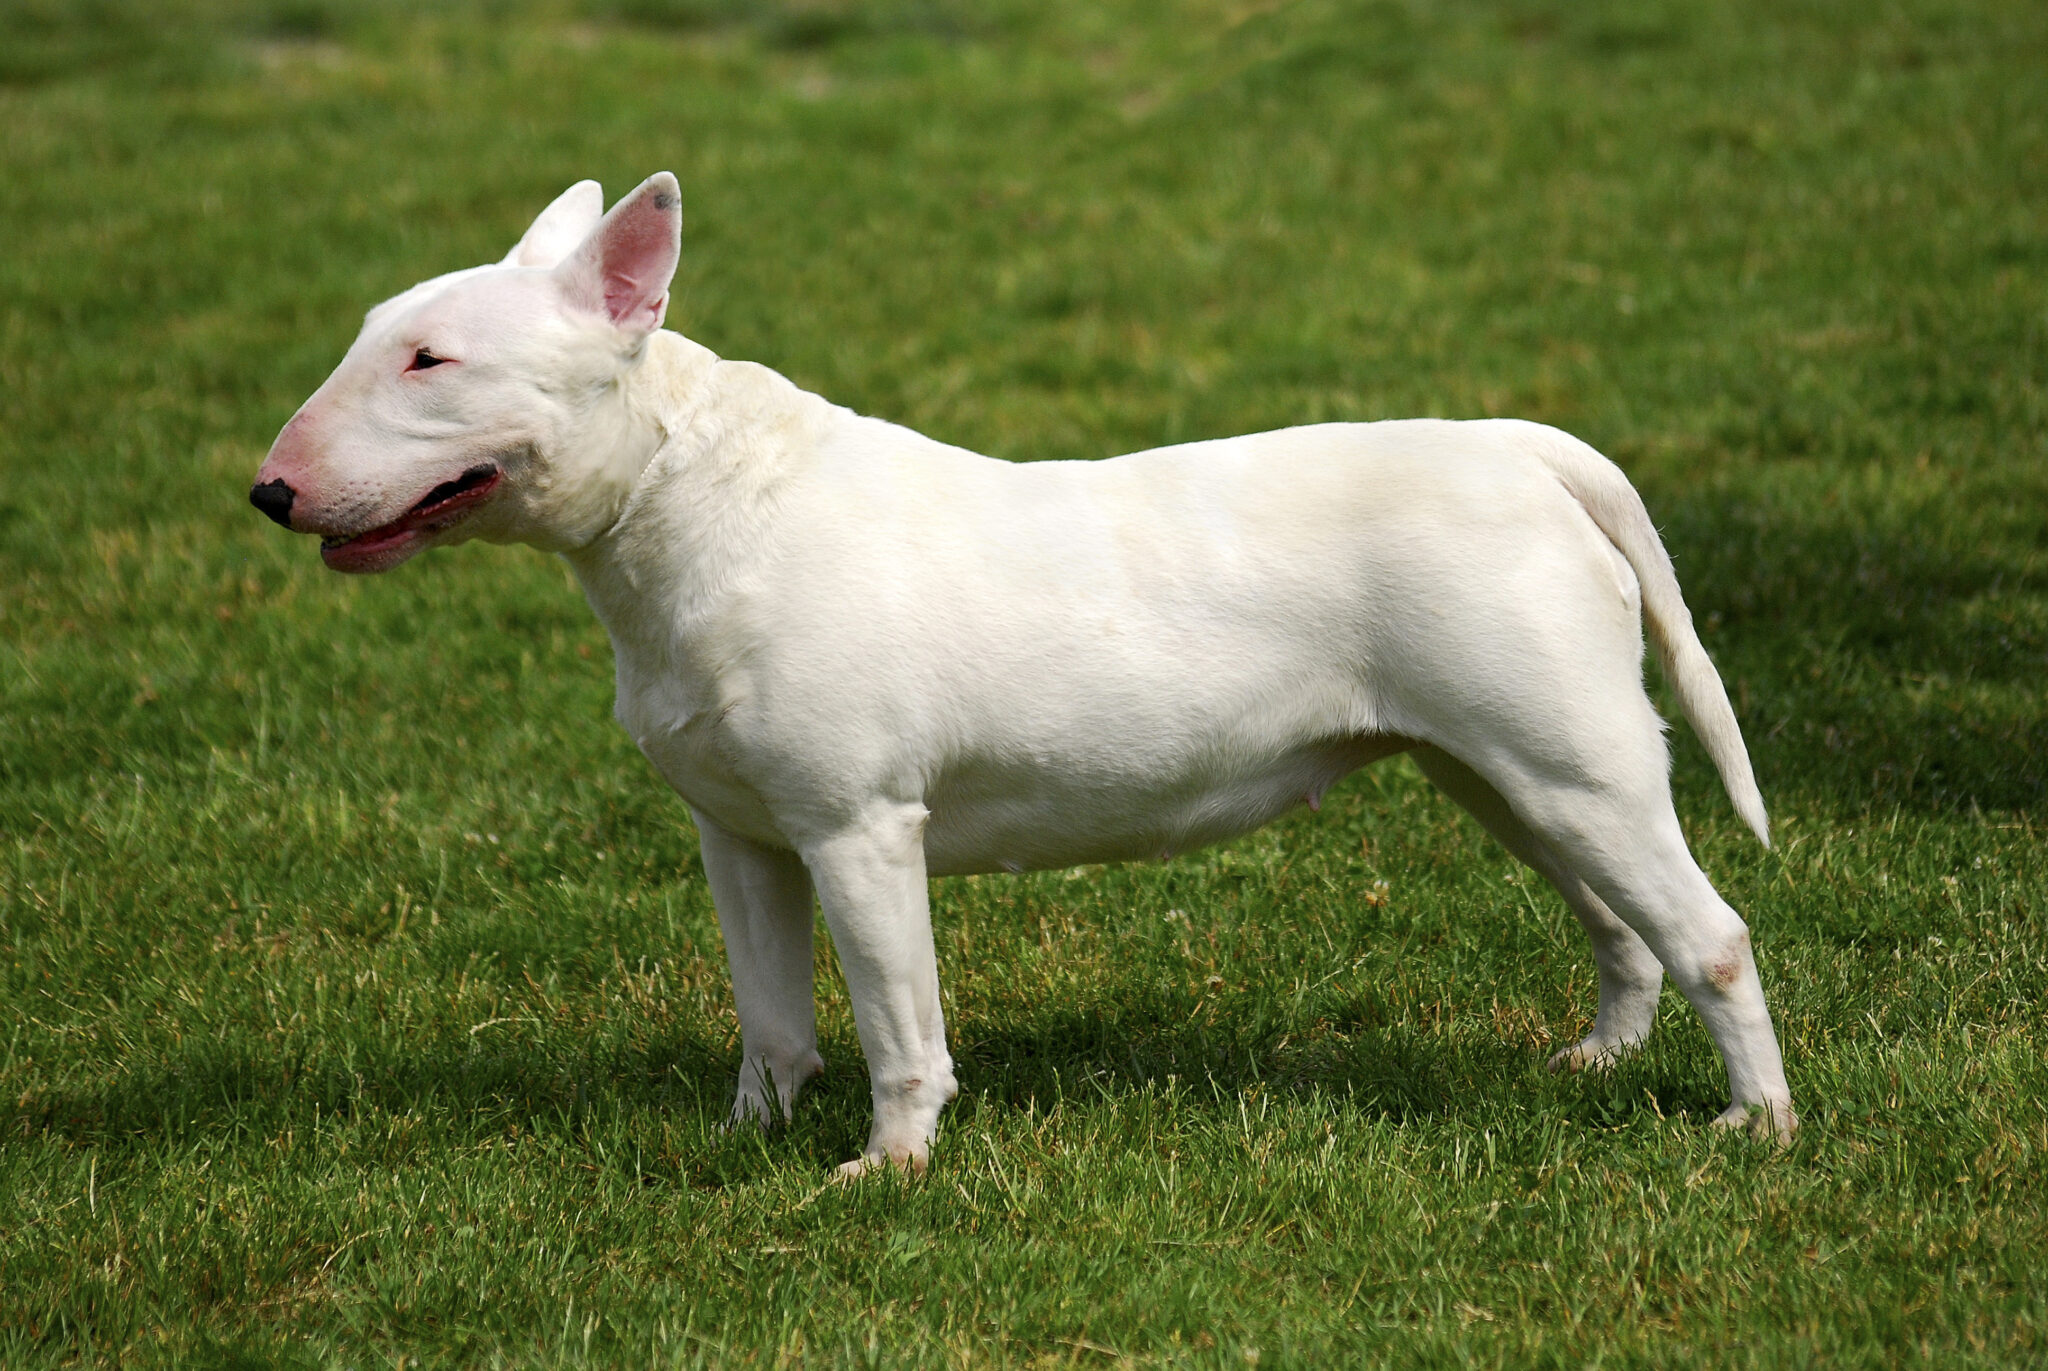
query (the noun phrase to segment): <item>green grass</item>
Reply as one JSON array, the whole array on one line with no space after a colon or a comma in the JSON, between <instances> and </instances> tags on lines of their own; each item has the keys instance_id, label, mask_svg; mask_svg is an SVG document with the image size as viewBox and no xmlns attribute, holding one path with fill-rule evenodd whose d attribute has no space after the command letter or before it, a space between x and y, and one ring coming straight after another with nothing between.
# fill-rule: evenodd
<instances>
[{"instance_id":1,"label":"green grass","mask_svg":"<svg viewBox=\"0 0 2048 1371\"><path fill-rule=\"evenodd\" d=\"M928 1365L2019 1366L2048 1360L2048 861L2048 79L2048 16L2007 3L1026 3L637 0L344 5L338 0L0 0L0 1364L39 1365ZM1806 1130L1786 1155L1702 1131L1725 1095L1708 1039L1674 994L1650 1050L1604 1078L1551 1080L1538 1063L1592 1013L1592 962L1563 907L1400 762L1357 777L1312 815L1171 865L938 882L934 897L961 1093L923 1181L823 1182L865 1137L866 1088L842 985L820 949L827 1077L781 1134L720 1134L737 1053L722 956L684 813L611 722L605 643L562 567L525 549L464 548L367 582L335 577L243 502L269 437L340 356L366 306L427 275L499 256L553 193L587 175L620 192L664 166L686 187L686 248L671 323L853 406L1007 458L1075 457L1310 420L1511 413L1564 425L1618 458L1646 494L1743 719L1780 839L1768 855L1745 836L1683 727L1673 735L1680 806L1704 865L1753 925Z\"/></svg>"}]
</instances>

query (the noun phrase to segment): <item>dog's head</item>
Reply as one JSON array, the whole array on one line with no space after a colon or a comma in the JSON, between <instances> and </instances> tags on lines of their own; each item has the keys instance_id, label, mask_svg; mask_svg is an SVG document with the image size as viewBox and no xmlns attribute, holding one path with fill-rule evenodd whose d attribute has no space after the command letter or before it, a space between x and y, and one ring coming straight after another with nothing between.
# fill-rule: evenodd
<instances>
[{"instance_id":1,"label":"dog's head","mask_svg":"<svg viewBox=\"0 0 2048 1371\"><path fill-rule=\"evenodd\" d=\"M613 522L640 468L620 448L638 441L618 394L620 381L663 321L680 242L679 188L673 175L653 175L605 215L597 183L579 182L544 210L503 262L434 278L374 308L337 370L284 426L257 475L251 503L289 530L321 535L323 560L334 570L363 573L387 570L429 546L476 537L562 550L583 545Z\"/></svg>"}]
</instances>

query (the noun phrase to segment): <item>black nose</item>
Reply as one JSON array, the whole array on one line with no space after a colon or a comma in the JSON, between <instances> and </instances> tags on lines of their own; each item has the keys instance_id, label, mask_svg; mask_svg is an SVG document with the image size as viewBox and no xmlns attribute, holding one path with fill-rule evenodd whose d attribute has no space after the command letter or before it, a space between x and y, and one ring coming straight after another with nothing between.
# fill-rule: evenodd
<instances>
[{"instance_id":1,"label":"black nose","mask_svg":"<svg viewBox=\"0 0 2048 1371\"><path fill-rule=\"evenodd\" d=\"M281 526L290 528L290 513L295 497L295 491L282 478L254 486L250 493L250 502L260 511Z\"/></svg>"}]
</instances>

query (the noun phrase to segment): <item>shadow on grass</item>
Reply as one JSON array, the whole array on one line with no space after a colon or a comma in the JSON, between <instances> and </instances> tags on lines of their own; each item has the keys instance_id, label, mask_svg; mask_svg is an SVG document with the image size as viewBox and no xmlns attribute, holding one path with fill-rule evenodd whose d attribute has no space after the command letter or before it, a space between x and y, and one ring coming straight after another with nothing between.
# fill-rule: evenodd
<instances>
[{"instance_id":1,"label":"shadow on grass","mask_svg":"<svg viewBox=\"0 0 2048 1371\"><path fill-rule=\"evenodd\" d=\"M758 1177L764 1169L808 1158L822 1167L859 1151L870 1116L867 1083L855 1041L827 1037L828 1073L807 1092L795 1122L772 1133L764 1150L752 1129L723 1135L736 1064L722 1043L689 1038L568 1055L538 1047L477 1050L462 1042L427 1043L413 1051L305 1056L207 1044L92 1087L30 1092L0 1116L0 1136L19 1141L42 1138L119 1152L276 1138L289 1130L343 1129L358 1165L398 1164L421 1149L523 1136L578 1142L587 1135L679 1124L683 1142L634 1161L639 1178L713 1188ZM1245 1097L1321 1098L1347 1114L1405 1123L1454 1122L1487 1127L1510 1115L1551 1114L1590 1129L1622 1126L1650 1110L1709 1118L1721 1108L1719 1066L1674 1035L1610 1075L1551 1078L1526 1042L1439 1033L1406 1024L1261 1026L1249 1012L1193 1024L1188 1005L1164 999L1127 1007L1103 1001L1058 1010L1010 1027L972 1021L955 1025L956 1070L974 1109L1018 1110L1117 1102L1180 1084L1182 1107L1235 1117Z\"/></svg>"},{"instance_id":2,"label":"shadow on grass","mask_svg":"<svg viewBox=\"0 0 2048 1371\"><path fill-rule=\"evenodd\" d=\"M358 1121L370 1115L431 1115L456 1134L490 1138L512 1128L523 1131L568 1130L595 1119L655 1108L708 1123L724 1120L733 1069L720 1045L688 1039L570 1055L537 1047L477 1048L462 1039L423 1044L413 1050L270 1054L235 1045L207 1044L183 1050L167 1062L132 1068L115 1079L81 1089L32 1091L8 1108L4 1135L14 1138L44 1136L104 1146L190 1142L209 1135L244 1138L332 1122Z\"/></svg>"},{"instance_id":3,"label":"shadow on grass","mask_svg":"<svg viewBox=\"0 0 2048 1371\"><path fill-rule=\"evenodd\" d=\"M1482 1126L1509 1113L1556 1112L1589 1127L1614 1127L1650 1110L1712 1118L1724 1105L1722 1068L1699 1032L1661 1032L1642 1054L1608 1073L1553 1077L1542 1068L1551 1048L1481 1032L1448 1034L1410 1023L1308 1023L1262 1028L1246 1014L1204 1024L1190 1022L1192 1005L1120 1006L1098 1003L1060 1011L1008 1032L963 1024L953 1048L963 1089L998 1107L1043 1110L1062 1100L1119 1097L1173 1082L1189 1086L1193 1103L1235 1113L1241 1098L1258 1093L1341 1102L1342 1111L1404 1124L1460 1120Z\"/></svg>"}]
</instances>

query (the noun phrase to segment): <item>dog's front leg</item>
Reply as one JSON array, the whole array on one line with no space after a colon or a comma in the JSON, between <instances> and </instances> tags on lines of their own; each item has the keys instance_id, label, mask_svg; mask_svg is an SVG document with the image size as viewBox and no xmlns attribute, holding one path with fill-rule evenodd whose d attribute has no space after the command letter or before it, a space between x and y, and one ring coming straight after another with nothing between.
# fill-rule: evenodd
<instances>
[{"instance_id":1,"label":"dog's front leg","mask_svg":"<svg viewBox=\"0 0 2048 1371\"><path fill-rule=\"evenodd\" d=\"M765 848L729 833L701 813L695 813L703 861L727 949L736 1008L740 1022L743 1058L731 1121L736 1125L751 1119L767 1125L787 1117L803 1084L823 1070L816 1044L813 981L813 890L808 872L796 853Z\"/></svg>"},{"instance_id":2,"label":"dog's front leg","mask_svg":"<svg viewBox=\"0 0 2048 1371\"><path fill-rule=\"evenodd\" d=\"M803 849L848 985L858 1031L870 1073L875 1118L864 1154L839 1168L847 1176L887 1163L921 1171L926 1164L939 1112L958 1090L945 1040L923 850L924 809L920 805L881 805L854 823Z\"/></svg>"}]
</instances>

